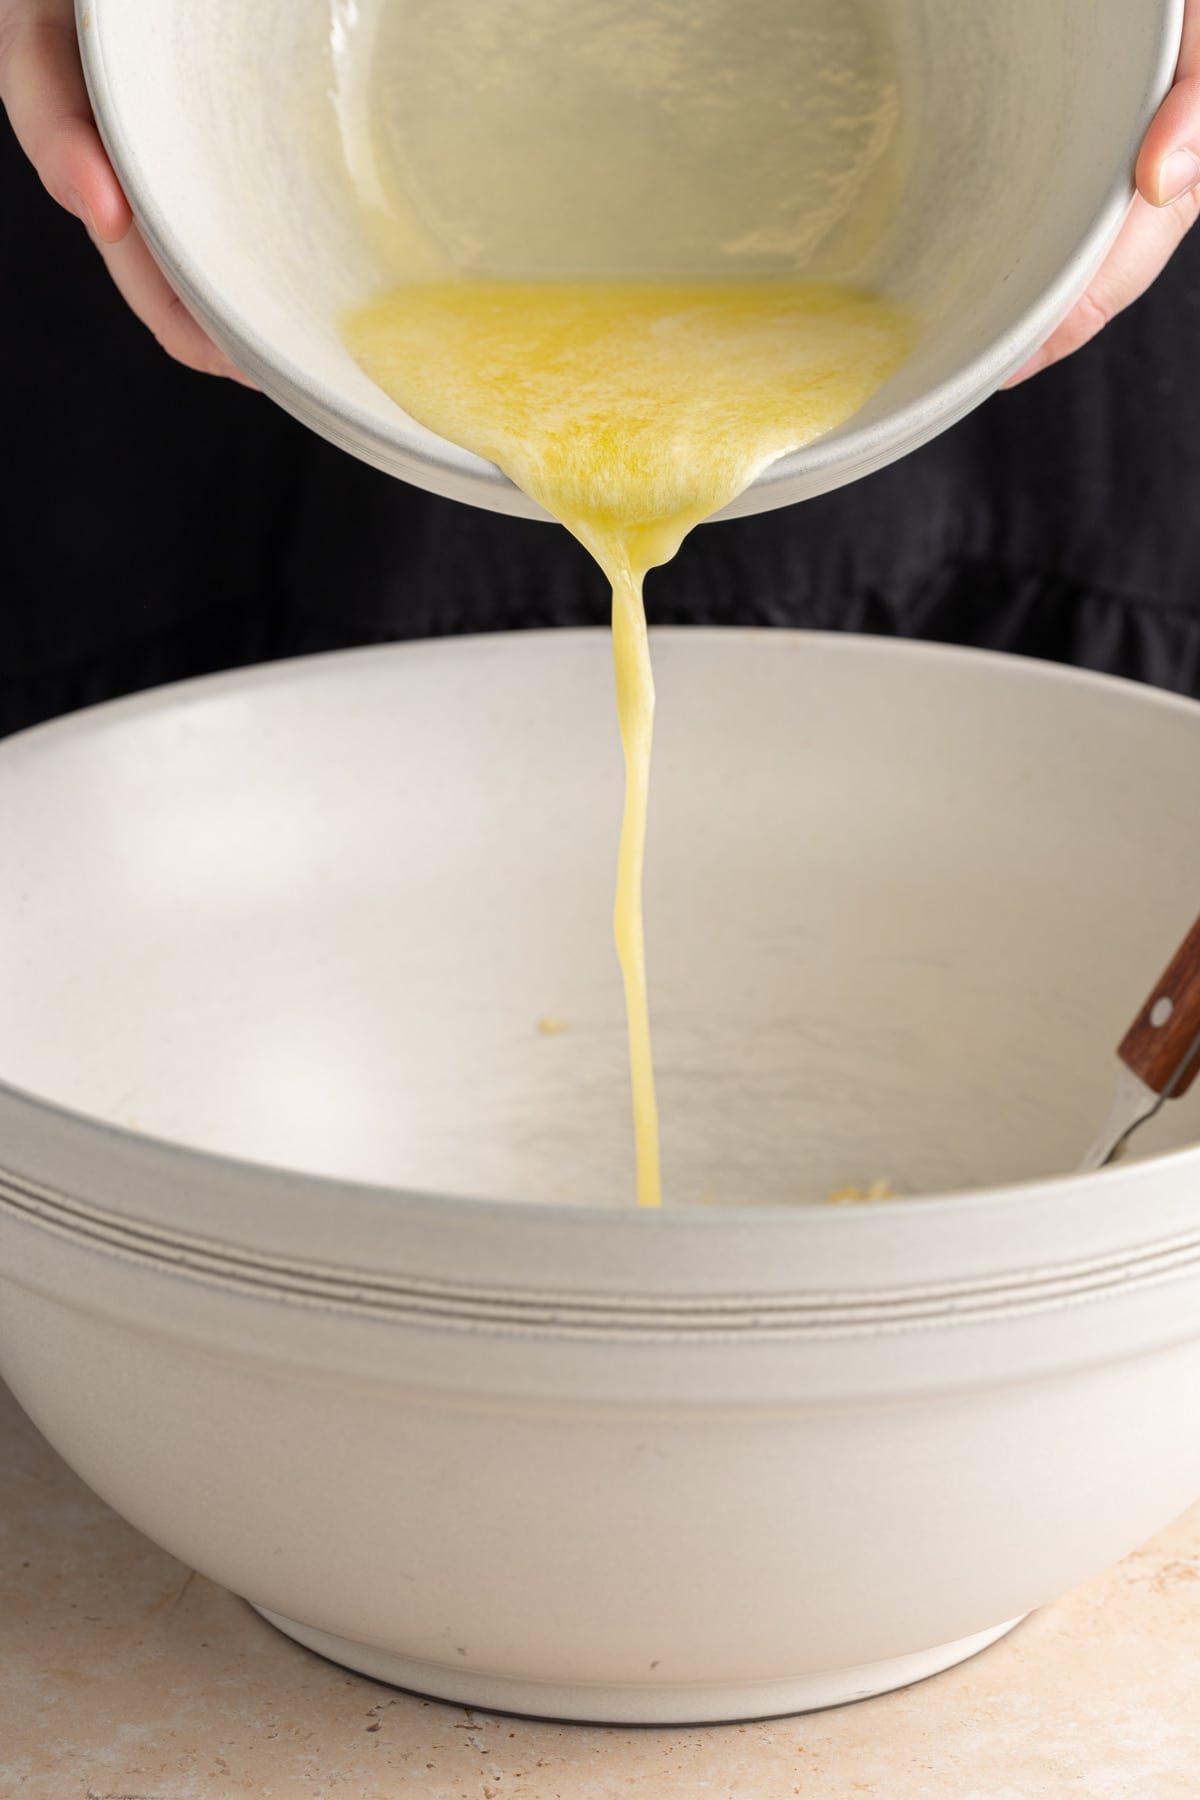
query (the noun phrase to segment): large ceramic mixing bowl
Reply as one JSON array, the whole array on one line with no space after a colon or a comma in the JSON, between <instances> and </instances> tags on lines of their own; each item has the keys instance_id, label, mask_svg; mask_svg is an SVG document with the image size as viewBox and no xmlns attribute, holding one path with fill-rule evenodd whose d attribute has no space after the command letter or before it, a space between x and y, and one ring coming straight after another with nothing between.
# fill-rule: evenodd
<instances>
[{"instance_id":1,"label":"large ceramic mixing bowl","mask_svg":"<svg viewBox=\"0 0 1200 1800\"><path fill-rule=\"evenodd\" d=\"M1200 706L1131 685L977 653L777 633L659 633L660 740L650 837L648 936L669 1203L659 1216L635 1209L621 990L609 924L622 779L606 636L571 632L373 650L203 681L55 722L0 747L0 1371L55 1447L127 1519L311 1646L369 1673L462 1701L572 1717L656 1721L729 1718L848 1700L947 1666L1140 1541L1200 1495L1200 1097L1176 1103L1130 1161L1094 1177L1069 1175L1103 1116L1117 1039L1197 910ZM829 1189L888 1177L906 1198L832 1206Z\"/></svg>"},{"instance_id":2,"label":"large ceramic mixing bowl","mask_svg":"<svg viewBox=\"0 0 1200 1800\"><path fill-rule=\"evenodd\" d=\"M863 42L882 42L899 134L864 193L881 216L798 259L800 271L872 281L916 309L921 341L902 371L848 424L768 469L729 512L748 512L833 488L905 454L980 403L1042 343L1085 287L1127 212L1139 142L1175 68L1183 0L1006 0L997 6L946 0L708 0L627 8L538 0L208 0L77 0L86 72L102 133L151 247L178 290L224 348L274 399L335 442L387 471L452 497L535 517L539 510L493 467L418 426L371 383L339 341L339 315L406 270L416 251L395 233L364 112L373 104L389 128L428 108L397 151L411 203L436 252L455 219L461 258L477 246L482 268L522 266L545 221L552 184L573 155L607 170L647 136L615 198L581 178L579 197L559 192L562 231L579 233L578 261L603 236L605 270L669 176L655 125L689 145L662 209L668 223L721 187L726 212L740 228L719 267L733 273L791 272L796 256L779 248L778 188L787 177L763 151L812 111L806 70L820 60L821 22L843 35L861 14ZM698 102L679 120L677 65L704 50L703 33L719 33ZM371 99L376 44L393 44L397 75ZM823 95L836 127L838 95L855 90L853 62ZM508 241L492 246L487 235L511 211ZM829 139L819 132L795 154L817 156ZM799 57L793 102L786 59Z\"/></svg>"}]
</instances>

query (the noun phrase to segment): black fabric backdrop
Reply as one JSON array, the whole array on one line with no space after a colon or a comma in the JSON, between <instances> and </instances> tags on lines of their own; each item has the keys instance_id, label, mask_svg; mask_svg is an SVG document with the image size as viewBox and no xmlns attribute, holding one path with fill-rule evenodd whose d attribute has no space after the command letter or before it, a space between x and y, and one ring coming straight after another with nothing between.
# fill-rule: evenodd
<instances>
[{"instance_id":1,"label":"black fabric backdrop","mask_svg":"<svg viewBox=\"0 0 1200 1800\"><path fill-rule=\"evenodd\" d=\"M0 123L0 182L7 244L0 284L6 395L0 513L0 733L115 694L237 664L390 639L606 619L607 596L585 553L560 529L465 509L377 475L306 432L257 394L173 366L119 301L79 226L50 203ZM695 531L674 565L649 578L651 622L755 623L893 633L987 645L1118 672L1200 697L1200 234L1146 299L1077 360L988 405L930 447L859 485L805 505Z\"/></svg>"}]
</instances>

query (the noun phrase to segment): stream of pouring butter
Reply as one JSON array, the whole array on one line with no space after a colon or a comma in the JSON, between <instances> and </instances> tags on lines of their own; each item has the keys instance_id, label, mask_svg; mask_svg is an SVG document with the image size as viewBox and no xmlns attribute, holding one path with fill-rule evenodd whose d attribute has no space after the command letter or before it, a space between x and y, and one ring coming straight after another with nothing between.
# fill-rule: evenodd
<instances>
[{"instance_id":1,"label":"stream of pouring butter","mask_svg":"<svg viewBox=\"0 0 1200 1800\"><path fill-rule=\"evenodd\" d=\"M412 417L447 439L494 462L583 542L612 584L614 671L627 781L615 907L615 934L625 985L640 1205L661 1203L659 1140L647 992L642 899L655 697L642 592L646 571L671 559L690 528L731 501L777 456L804 445L850 418L892 373L912 346L913 322L901 308L857 290L791 281L703 283L499 281L462 279L408 285L355 312L345 323L346 342L366 372Z\"/></svg>"}]
</instances>

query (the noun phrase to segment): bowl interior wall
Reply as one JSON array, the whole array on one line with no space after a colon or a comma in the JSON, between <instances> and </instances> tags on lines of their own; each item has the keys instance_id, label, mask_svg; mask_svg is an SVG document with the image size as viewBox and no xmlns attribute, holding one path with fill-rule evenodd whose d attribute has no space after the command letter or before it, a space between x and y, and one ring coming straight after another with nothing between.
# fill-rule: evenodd
<instances>
[{"instance_id":1,"label":"bowl interior wall","mask_svg":"<svg viewBox=\"0 0 1200 1800\"><path fill-rule=\"evenodd\" d=\"M622 778L605 636L569 633L474 640L320 659L150 696L12 741L0 755L7 874L0 882L0 1079L125 1126L253 1159L442 1193L626 1205L633 1190L624 1022L609 920ZM832 1187L886 1177L905 1193L990 1184L1072 1168L1100 1123L1114 1070L1112 1048L1194 913L1200 866L1194 811L1200 711L1151 693L1005 659L785 634L666 632L656 639L660 700L647 893L649 957L668 1193L679 1202L766 1203L818 1200ZM1171 1109L1143 1149L1200 1137L1200 1095Z\"/></svg>"}]
</instances>

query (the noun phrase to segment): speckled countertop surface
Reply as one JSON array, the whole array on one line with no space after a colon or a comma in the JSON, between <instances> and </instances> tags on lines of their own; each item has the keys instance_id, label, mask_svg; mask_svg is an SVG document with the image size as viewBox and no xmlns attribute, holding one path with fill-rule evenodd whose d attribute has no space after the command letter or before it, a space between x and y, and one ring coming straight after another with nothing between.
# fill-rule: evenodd
<instances>
[{"instance_id":1,"label":"speckled countertop surface","mask_svg":"<svg viewBox=\"0 0 1200 1800\"><path fill-rule=\"evenodd\" d=\"M786 1800L1070 1800L1200 1800L1200 1508L1116 1568L1028 1621L1006 1640L971 1662L913 1688L850 1708L748 1726L654 1729L572 1727L472 1712L387 1689L322 1661L276 1633L242 1603L176 1563L121 1521L75 1479L0 1388L0 1796L36 1800L390 1800Z\"/></svg>"}]
</instances>

